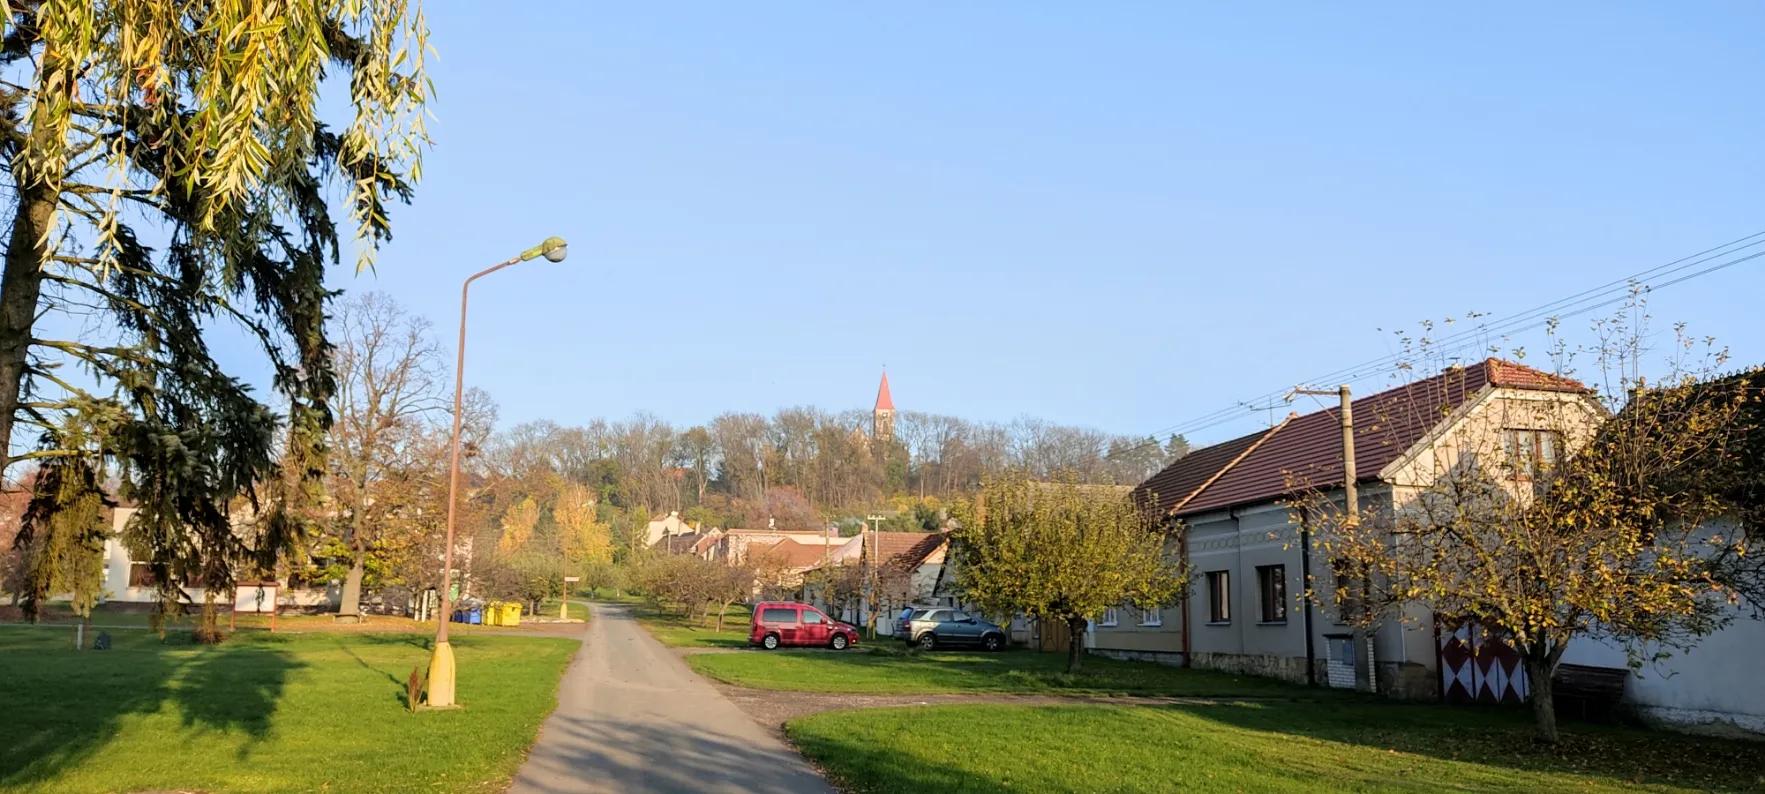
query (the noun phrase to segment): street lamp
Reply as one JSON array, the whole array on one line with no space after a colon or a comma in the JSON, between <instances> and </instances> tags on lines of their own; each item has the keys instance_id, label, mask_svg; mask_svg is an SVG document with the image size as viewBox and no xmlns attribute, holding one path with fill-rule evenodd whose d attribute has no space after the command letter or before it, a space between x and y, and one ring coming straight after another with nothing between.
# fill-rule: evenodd
<instances>
[{"instance_id":1,"label":"street lamp","mask_svg":"<svg viewBox=\"0 0 1765 794\"><path fill-rule=\"evenodd\" d=\"M542 256L550 262L562 262L568 253L566 241L558 237L549 237L538 245L521 252L518 256L472 275L462 285L461 317L456 374L446 538L439 622L428 678L428 705L432 708L446 708L455 706L455 661L448 638L453 602L451 587L460 456L460 441L463 407L463 372L465 360L467 307L470 284L479 278L504 268Z\"/></svg>"}]
</instances>

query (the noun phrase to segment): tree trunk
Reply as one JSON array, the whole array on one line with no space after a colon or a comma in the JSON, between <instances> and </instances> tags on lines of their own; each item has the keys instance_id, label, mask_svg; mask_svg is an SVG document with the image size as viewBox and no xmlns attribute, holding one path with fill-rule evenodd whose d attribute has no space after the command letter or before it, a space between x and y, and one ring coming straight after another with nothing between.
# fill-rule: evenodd
<instances>
[{"instance_id":1,"label":"tree trunk","mask_svg":"<svg viewBox=\"0 0 1765 794\"><path fill-rule=\"evenodd\" d=\"M724 629L725 617L729 606L729 602L725 602L720 605L718 616L716 631L720 634Z\"/></svg>"},{"instance_id":2,"label":"tree trunk","mask_svg":"<svg viewBox=\"0 0 1765 794\"><path fill-rule=\"evenodd\" d=\"M1084 617L1070 617L1066 620L1069 631L1069 656L1067 672L1072 675L1080 672L1085 632L1088 622Z\"/></svg>"},{"instance_id":3,"label":"tree trunk","mask_svg":"<svg viewBox=\"0 0 1765 794\"><path fill-rule=\"evenodd\" d=\"M1555 665L1548 660L1538 661L1529 654L1523 656L1523 665L1526 673L1535 725L1535 740L1551 745L1558 744L1559 736L1554 706L1552 677Z\"/></svg>"},{"instance_id":4,"label":"tree trunk","mask_svg":"<svg viewBox=\"0 0 1765 794\"><path fill-rule=\"evenodd\" d=\"M362 550L358 549L353 551L351 567L345 579L341 595L341 600L338 615L360 617L360 604L363 581L365 575L364 560L365 555Z\"/></svg>"},{"instance_id":5,"label":"tree trunk","mask_svg":"<svg viewBox=\"0 0 1765 794\"><path fill-rule=\"evenodd\" d=\"M5 444L5 457L0 460L0 473L16 453L11 444L16 415L19 409L33 327L40 298L44 261L47 254L46 233L52 220L56 197L52 188L31 180L18 190L17 209L6 253L4 272L0 277L0 442Z\"/></svg>"}]
</instances>

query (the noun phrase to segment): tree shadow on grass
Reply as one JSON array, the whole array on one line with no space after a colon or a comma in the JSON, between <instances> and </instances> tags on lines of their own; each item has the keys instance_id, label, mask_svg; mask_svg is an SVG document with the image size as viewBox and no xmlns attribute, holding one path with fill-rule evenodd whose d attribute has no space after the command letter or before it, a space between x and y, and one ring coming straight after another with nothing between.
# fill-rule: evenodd
<instances>
[{"instance_id":1,"label":"tree shadow on grass","mask_svg":"<svg viewBox=\"0 0 1765 794\"><path fill-rule=\"evenodd\" d=\"M1553 747L1534 741L1530 711L1516 708L1392 703L1359 699L1330 705L1272 702L1249 704L1187 705L1164 707L1227 726L1431 758L1514 770L1572 774L1628 784L1654 784L1752 791L1765 784L1765 765L1759 761L1761 750L1757 742L1696 736L1612 725L1562 722L1560 743Z\"/></svg>"},{"instance_id":2,"label":"tree shadow on grass","mask_svg":"<svg viewBox=\"0 0 1765 794\"><path fill-rule=\"evenodd\" d=\"M186 729L244 734L247 741L240 754L269 736L272 719L290 674L303 665L276 640L238 638L220 646L198 646L180 631L162 639L148 632L117 632L111 651L72 651L57 632L53 643L16 629L0 635L0 677L7 689L4 718L0 720L0 788L55 779L63 770L78 766L118 734L123 721L132 715L147 715L173 709Z\"/></svg>"}]
</instances>

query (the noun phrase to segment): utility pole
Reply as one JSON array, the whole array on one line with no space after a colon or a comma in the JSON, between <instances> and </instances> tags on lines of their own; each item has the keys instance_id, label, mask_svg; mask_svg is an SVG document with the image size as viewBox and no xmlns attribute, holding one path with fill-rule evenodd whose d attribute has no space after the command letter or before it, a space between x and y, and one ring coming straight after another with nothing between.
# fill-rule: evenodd
<instances>
[{"instance_id":1,"label":"utility pole","mask_svg":"<svg viewBox=\"0 0 1765 794\"><path fill-rule=\"evenodd\" d=\"M1343 486L1347 527L1352 530L1359 523L1358 495L1351 388L1344 383L1336 390L1340 403L1340 420L1344 482ZM1355 688L1357 692L1372 693L1374 689L1370 636L1366 625L1368 614L1363 614L1361 620L1352 621L1352 640L1354 648ZM1363 610L1369 609L1370 583L1363 569L1358 585L1362 588L1362 596L1358 605ZM1299 395L1329 395L1329 391L1296 389L1288 396Z\"/></svg>"},{"instance_id":2,"label":"utility pole","mask_svg":"<svg viewBox=\"0 0 1765 794\"><path fill-rule=\"evenodd\" d=\"M880 606L878 602L878 561L874 558L881 552L877 533L884 516L871 514L866 516L872 523L869 547L865 552L866 566L865 576L868 595L868 611L867 622L871 640L877 639L876 624L877 611Z\"/></svg>"}]
</instances>

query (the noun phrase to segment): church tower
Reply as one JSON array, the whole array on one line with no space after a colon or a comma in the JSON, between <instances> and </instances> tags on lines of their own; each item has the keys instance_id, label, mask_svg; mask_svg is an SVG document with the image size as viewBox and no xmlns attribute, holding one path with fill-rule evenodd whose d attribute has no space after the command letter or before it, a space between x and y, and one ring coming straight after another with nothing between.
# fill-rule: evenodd
<instances>
[{"instance_id":1,"label":"church tower","mask_svg":"<svg viewBox=\"0 0 1765 794\"><path fill-rule=\"evenodd\" d=\"M879 390L873 412L873 440L880 442L892 441L894 432L894 418L895 410L890 392L886 369L882 376Z\"/></svg>"}]
</instances>

